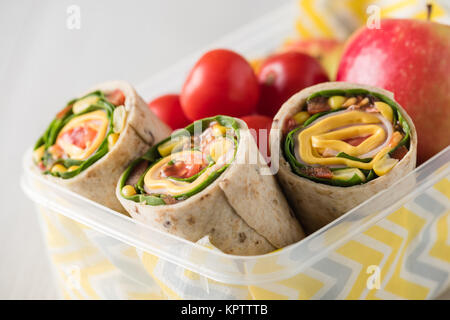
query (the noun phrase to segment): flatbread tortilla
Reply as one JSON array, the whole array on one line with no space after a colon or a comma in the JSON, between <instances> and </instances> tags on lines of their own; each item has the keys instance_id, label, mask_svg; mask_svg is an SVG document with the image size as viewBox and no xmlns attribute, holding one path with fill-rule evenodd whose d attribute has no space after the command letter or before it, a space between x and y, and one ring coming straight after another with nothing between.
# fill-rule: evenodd
<instances>
[{"instance_id":1,"label":"flatbread tortilla","mask_svg":"<svg viewBox=\"0 0 450 320\"><path fill-rule=\"evenodd\" d=\"M292 212L273 175L260 175L262 168L268 169L267 165L263 160L245 122L236 119L240 127L240 139L235 160L230 165L217 179L201 192L175 204L154 206L139 203L123 198L120 193L120 185L117 186L116 193L122 204L132 217L146 224L195 242L208 235L212 244L226 253L238 255L255 255L267 253L298 241L304 237L304 232ZM249 160L257 152L258 160L253 163Z\"/></svg>"},{"instance_id":2,"label":"flatbread tortilla","mask_svg":"<svg viewBox=\"0 0 450 320\"><path fill-rule=\"evenodd\" d=\"M45 175L46 178L92 200L119 212L127 214L115 195L115 190L118 179L122 173L132 160L141 155L151 146L170 134L171 130L152 113L142 98L138 95L133 87L129 83L122 81L110 81L98 85L87 91L84 95L97 90L101 90L105 93L111 92L116 89L120 89L125 94L125 108L127 111L127 116L125 128L121 133L117 142L111 150L104 156L79 174L72 178L66 179Z\"/></svg>"},{"instance_id":3,"label":"flatbread tortilla","mask_svg":"<svg viewBox=\"0 0 450 320\"><path fill-rule=\"evenodd\" d=\"M293 173L280 148L276 149L272 148L271 153L279 153L280 163L277 178L290 204L306 231L310 233L319 229L379 192L385 189L414 169L416 164L417 140L417 134L413 122L404 109L400 107L400 112L410 126L410 145L408 153L390 172L367 183L349 187L340 187L321 184L299 176ZM309 96L316 92L334 89L364 89L385 95L393 100L394 96L391 92L375 87L364 85L342 82L329 82L316 85L305 89L292 96L289 100L285 102L276 115L273 122L270 137L270 146L282 146L283 138L280 132L287 118L292 116L299 111Z\"/></svg>"}]
</instances>

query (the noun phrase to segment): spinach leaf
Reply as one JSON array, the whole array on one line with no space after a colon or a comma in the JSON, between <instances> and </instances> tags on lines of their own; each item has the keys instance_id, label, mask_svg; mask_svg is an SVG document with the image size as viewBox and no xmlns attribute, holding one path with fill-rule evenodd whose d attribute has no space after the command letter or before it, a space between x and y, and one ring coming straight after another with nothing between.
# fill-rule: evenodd
<instances>
[{"instance_id":1,"label":"spinach leaf","mask_svg":"<svg viewBox=\"0 0 450 320\"><path fill-rule=\"evenodd\" d=\"M355 157L349 155L344 152L340 152L335 156L337 157L349 159L355 161L357 161L365 163L369 163L372 159L373 158L363 158L363 159Z\"/></svg>"}]
</instances>

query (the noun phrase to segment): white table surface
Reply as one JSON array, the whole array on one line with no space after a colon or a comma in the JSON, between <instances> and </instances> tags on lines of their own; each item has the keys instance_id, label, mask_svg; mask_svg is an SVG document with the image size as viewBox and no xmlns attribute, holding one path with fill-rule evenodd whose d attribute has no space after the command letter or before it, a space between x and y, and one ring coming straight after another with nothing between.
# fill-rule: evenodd
<instances>
[{"instance_id":1,"label":"white table surface","mask_svg":"<svg viewBox=\"0 0 450 320\"><path fill-rule=\"evenodd\" d=\"M137 85L154 73L167 67L178 60L208 44L217 38L272 10L288 0L279 1L263 0L242 0L138 1L31 1L0 1L0 139L2 154L0 158L1 169L0 201L0 299L56 299L58 295L51 273L33 204L22 192L18 183L21 172L21 155L45 129L55 112L66 100L97 82L113 79L123 79ZM81 30L68 30L66 26L67 7L74 4L81 8Z\"/></svg>"}]
</instances>

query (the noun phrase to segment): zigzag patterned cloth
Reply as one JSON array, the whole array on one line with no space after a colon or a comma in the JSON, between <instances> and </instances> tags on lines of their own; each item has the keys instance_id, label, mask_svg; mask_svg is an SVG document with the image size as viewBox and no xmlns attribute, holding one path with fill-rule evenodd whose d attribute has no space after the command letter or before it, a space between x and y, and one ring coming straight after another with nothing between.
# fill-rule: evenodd
<instances>
[{"instance_id":1,"label":"zigzag patterned cloth","mask_svg":"<svg viewBox=\"0 0 450 320\"><path fill-rule=\"evenodd\" d=\"M294 25L300 38L336 38L344 41L357 27L365 24L368 16L379 9L380 18L411 18L425 20L427 17L427 11L426 6L427 2L431 3L433 7L432 13L430 19L437 22L450 24L449 7L448 3L444 0L424 1L426 0L342 0L338 1L320 0L298 0L299 12L299 17Z\"/></svg>"},{"instance_id":2,"label":"zigzag patterned cloth","mask_svg":"<svg viewBox=\"0 0 450 320\"><path fill-rule=\"evenodd\" d=\"M433 299L450 287L450 175L431 187L363 232L358 234L305 270L288 279L256 286L241 286L224 284L209 279L144 252L136 252L135 248L86 227L57 213L42 208L44 229L51 259L66 299L257 299ZM369 288L367 284L370 275L369 266L379 266L379 288ZM261 273L282 263L274 260L272 264L254 265L249 271L253 273ZM205 238L199 243L217 251ZM352 227L350 222L339 226L344 229Z\"/></svg>"}]
</instances>

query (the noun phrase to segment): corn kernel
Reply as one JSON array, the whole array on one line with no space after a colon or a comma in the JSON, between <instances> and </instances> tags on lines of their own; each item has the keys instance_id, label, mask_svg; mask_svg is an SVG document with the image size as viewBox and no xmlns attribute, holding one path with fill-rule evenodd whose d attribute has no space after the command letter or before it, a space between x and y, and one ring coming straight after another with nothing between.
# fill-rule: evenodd
<instances>
[{"instance_id":1,"label":"corn kernel","mask_svg":"<svg viewBox=\"0 0 450 320\"><path fill-rule=\"evenodd\" d=\"M212 159L216 162L221 156L225 154L234 146L232 142L229 139L225 138L221 138L223 139L218 139L214 141L210 147L210 155Z\"/></svg>"},{"instance_id":2,"label":"corn kernel","mask_svg":"<svg viewBox=\"0 0 450 320\"><path fill-rule=\"evenodd\" d=\"M328 99L328 103L331 108L331 109L336 110L334 109L339 109L344 103L346 101L346 97L342 96L333 96Z\"/></svg>"},{"instance_id":3,"label":"corn kernel","mask_svg":"<svg viewBox=\"0 0 450 320\"><path fill-rule=\"evenodd\" d=\"M84 98L75 102L72 107L72 110L74 114L80 113L81 112L88 108L91 105L96 103L99 99L99 97L95 95L91 95Z\"/></svg>"},{"instance_id":4,"label":"corn kernel","mask_svg":"<svg viewBox=\"0 0 450 320\"><path fill-rule=\"evenodd\" d=\"M111 149L112 149L117 142L119 138L120 134L118 133L113 133L108 136L108 148Z\"/></svg>"},{"instance_id":5,"label":"corn kernel","mask_svg":"<svg viewBox=\"0 0 450 320\"><path fill-rule=\"evenodd\" d=\"M373 168L374 172L379 176L381 176L387 174L399 161L399 160L392 158L390 158L387 154L380 159L374 163Z\"/></svg>"},{"instance_id":6,"label":"corn kernel","mask_svg":"<svg viewBox=\"0 0 450 320\"><path fill-rule=\"evenodd\" d=\"M359 177L362 182L363 182L367 179L366 178L365 176L360 169L356 168L350 168L346 169L343 169L334 171L333 174L333 179L338 180L344 180L344 181L352 179L355 174Z\"/></svg>"},{"instance_id":7,"label":"corn kernel","mask_svg":"<svg viewBox=\"0 0 450 320\"><path fill-rule=\"evenodd\" d=\"M348 98L342 105L342 107L350 107L350 106L355 104L357 101L358 100L354 97L350 97L352 98Z\"/></svg>"},{"instance_id":8,"label":"corn kernel","mask_svg":"<svg viewBox=\"0 0 450 320\"><path fill-rule=\"evenodd\" d=\"M294 121L298 124L302 124L310 117L309 113L305 111L303 111L296 113L293 117Z\"/></svg>"},{"instance_id":9,"label":"corn kernel","mask_svg":"<svg viewBox=\"0 0 450 320\"><path fill-rule=\"evenodd\" d=\"M54 173L63 173L67 171L67 168L61 164L56 164L51 168L51 172Z\"/></svg>"},{"instance_id":10,"label":"corn kernel","mask_svg":"<svg viewBox=\"0 0 450 320\"><path fill-rule=\"evenodd\" d=\"M214 136L224 136L226 133L227 128L219 124L214 124L212 127L212 131Z\"/></svg>"},{"instance_id":11,"label":"corn kernel","mask_svg":"<svg viewBox=\"0 0 450 320\"><path fill-rule=\"evenodd\" d=\"M158 151L162 157L164 157L170 154L175 148L180 146L188 141L189 137L188 139L186 136L182 136L167 141L157 147Z\"/></svg>"},{"instance_id":12,"label":"corn kernel","mask_svg":"<svg viewBox=\"0 0 450 320\"><path fill-rule=\"evenodd\" d=\"M134 187L130 185L125 185L122 189L122 194L127 197L132 196L136 194L136 191Z\"/></svg>"},{"instance_id":13,"label":"corn kernel","mask_svg":"<svg viewBox=\"0 0 450 320\"><path fill-rule=\"evenodd\" d=\"M74 165L68 168L68 170L69 172L77 170L79 167L80 166Z\"/></svg>"},{"instance_id":14,"label":"corn kernel","mask_svg":"<svg viewBox=\"0 0 450 320\"><path fill-rule=\"evenodd\" d=\"M120 133L124 130L126 123L127 114L124 106L122 105L115 108L113 114L113 131L116 133Z\"/></svg>"},{"instance_id":15,"label":"corn kernel","mask_svg":"<svg viewBox=\"0 0 450 320\"><path fill-rule=\"evenodd\" d=\"M40 147L33 151L33 155L32 156L35 163L39 163L44 155L45 151L45 145L40 146Z\"/></svg>"},{"instance_id":16,"label":"corn kernel","mask_svg":"<svg viewBox=\"0 0 450 320\"><path fill-rule=\"evenodd\" d=\"M383 102L379 101L376 101L375 103L375 107L376 107L379 112L380 110L381 115L387 119L391 122L393 121L393 111L391 107L387 104Z\"/></svg>"},{"instance_id":17,"label":"corn kernel","mask_svg":"<svg viewBox=\"0 0 450 320\"><path fill-rule=\"evenodd\" d=\"M390 148L392 148L396 147L401 140L402 140L403 136L399 131L396 131L393 133L388 145L389 145Z\"/></svg>"},{"instance_id":18,"label":"corn kernel","mask_svg":"<svg viewBox=\"0 0 450 320\"><path fill-rule=\"evenodd\" d=\"M365 98L361 100L358 104L360 107L367 105L370 101L366 96Z\"/></svg>"}]
</instances>

